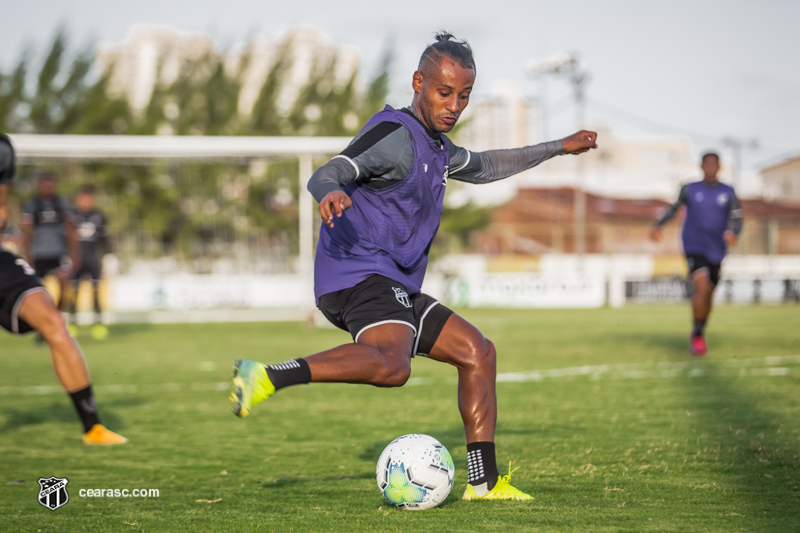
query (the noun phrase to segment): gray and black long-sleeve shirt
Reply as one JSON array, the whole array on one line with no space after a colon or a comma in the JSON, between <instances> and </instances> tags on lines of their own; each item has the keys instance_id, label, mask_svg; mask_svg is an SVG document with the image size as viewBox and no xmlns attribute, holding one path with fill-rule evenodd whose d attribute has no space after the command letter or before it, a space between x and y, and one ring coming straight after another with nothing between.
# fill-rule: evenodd
<instances>
[{"instance_id":1,"label":"gray and black long-sleeve shirt","mask_svg":"<svg viewBox=\"0 0 800 533\"><path fill-rule=\"evenodd\" d=\"M319 203L330 192L339 190L356 180L361 180L366 186L376 189L384 188L404 179L410 171L414 162L414 152L411 132L399 123L381 122L359 132L346 149L315 171L308 183L308 189ZM450 157L449 178L474 184L488 183L506 178L535 166L564 152L562 142L558 140L515 149L474 152L455 145L445 136L426 130L432 139L444 139ZM401 110L420 120L409 107Z\"/></svg>"}]
</instances>

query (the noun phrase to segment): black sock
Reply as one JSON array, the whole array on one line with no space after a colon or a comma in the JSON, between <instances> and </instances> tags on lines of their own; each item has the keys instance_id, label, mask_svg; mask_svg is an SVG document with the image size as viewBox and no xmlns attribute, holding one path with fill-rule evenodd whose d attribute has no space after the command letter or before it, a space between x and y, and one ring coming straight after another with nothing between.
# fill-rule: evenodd
<instances>
[{"instance_id":1,"label":"black sock","mask_svg":"<svg viewBox=\"0 0 800 533\"><path fill-rule=\"evenodd\" d=\"M692 335L696 337L698 336L702 336L706 322L704 321L695 321L694 323L694 327L692 333Z\"/></svg>"},{"instance_id":2,"label":"black sock","mask_svg":"<svg viewBox=\"0 0 800 533\"><path fill-rule=\"evenodd\" d=\"M102 312L99 299L99 280L93 280L94 309L96 316L96 323L100 324L102 320Z\"/></svg>"},{"instance_id":3,"label":"black sock","mask_svg":"<svg viewBox=\"0 0 800 533\"><path fill-rule=\"evenodd\" d=\"M73 402L84 427L84 432L88 432L94 425L101 423L99 419L93 394L91 388L91 384L85 388L69 394Z\"/></svg>"},{"instance_id":4,"label":"black sock","mask_svg":"<svg viewBox=\"0 0 800 533\"><path fill-rule=\"evenodd\" d=\"M305 359L299 359L291 360L275 365L265 365L266 370L269 378L276 390L292 385L301 384L308 384L311 380L311 375L309 366Z\"/></svg>"},{"instance_id":5,"label":"black sock","mask_svg":"<svg viewBox=\"0 0 800 533\"><path fill-rule=\"evenodd\" d=\"M495 446L494 442L473 442L467 444L468 458L468 483L472 485L479 497L482 496L494 488L497 482L499 475L496 463Z\"/></svg>"}]
</instances>

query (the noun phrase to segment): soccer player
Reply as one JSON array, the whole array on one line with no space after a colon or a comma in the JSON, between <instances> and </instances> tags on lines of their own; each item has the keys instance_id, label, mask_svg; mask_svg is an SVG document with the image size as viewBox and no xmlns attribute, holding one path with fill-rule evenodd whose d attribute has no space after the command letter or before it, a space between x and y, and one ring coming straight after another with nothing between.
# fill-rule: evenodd
<instances>
[{"instance_id":1,"label":"soccer player","mask_svg":"<svg viewBox=\"0 0 800 533\"><path fill-rule=\"evenodd\" d=\"M704 330L712 308L713 294L720 277L720 268L728 247L736 244L743 225L742 212L733 188L720 182L717 177L720 167L719 155L710 151L702 156L701 166L704 176L703 180L685 185L681 188L678 199L658 218L651 231L651 239L657 242L662 238L662 228L676 213L682 205L687 208L681 234L684 253L686 257L693 288L692 307L694 326L690 336L690 353L694 356L704 356L708 350L704 335Z\"/></svg>"},{"instance_id":2,"label":"soccer player","mask_svg":"<svg viewBox=\"0 0 800 533\"><path fill-rule=\"evenodd\" d=\"M37 193L22 209L23 256L29 264L33 265L37 275L43 279L49 275L54 275L59 282L60 288L56 307L61 310L69 283L70 271L74 268L78 268L80 263L79 248L71 213L71 207L68 201L57 193L57 177L51 173L43 173L37 179Z\"/></svg>"},{"instance_id":3,"label":"soccer player","mask_svg":"<svg viewBox=\"0 0 800 533\"><path fill-rule=\"evenodd\" d=\"M302 358L268 366L249 360L234 361L233 413L244 418L256 404L282 388L299 383L318 382L362 383L382 387L400 387L409 379L411 358L416 354L455 366L458 372L458 403L466 433L469 470L465 499L531 499L509 483L510 475L500 477L496 462L494 439L497 415L495 346L474 326L420 290L433 240L439 227L445 189L449 179L485 184L513 175L563 153L579 154L595 147L596 133L584 130L564 139L517 149L474 153L453 144L444 134L452 130L469 101L477 71L470 46L442 32L424 52L411 82L414 93L411 107L396 110L388 106L370 119L348 147L314 173L307 187L318 202L322 221L315 262L315 291L318 308L335 325L351 333L354 342Z\"/></svg>"},{"instance_id":4,"label":"soccer player","mask_svg":"<svg viewBox=\"0 0 800 533\"><path fill-rule=\"evenodd\" d=\"M105 214L95 206L95 188L91 185L86 185L80 189L75 198L75 208L72 213L72 219L79 243L80 257L80 266L73 274L73 296L70 307L73 327L77 325L76 317L77 313L77 291L81 280L87 277L91 280L94 300L95 322L91 331L93 336L100 339L107 337L108 331L102 323L102 312L99 300L99 285L102 273L101 259L103 254L111 253Z\"/></svg>"},{"instance_id":5,"label":"soccer player","mask_svg":"<svg viewBox=\"0 0 800 533\"><path fill-rule=\"evenodd\" d=\"M36 329L50 348L54 370L61 384L72 400L84 427L83 441L87 444L117 444L127 442L125 438L109 430L102 425L98 415L86 362L79 346L67 329L62 316L33 268L24 260L0 248L0 326L15 334L23 334ZM8 137L0 133L0 234L6 226L8 214L8 200L15 174L15 156Z\"/></svg>"}]
</instances>

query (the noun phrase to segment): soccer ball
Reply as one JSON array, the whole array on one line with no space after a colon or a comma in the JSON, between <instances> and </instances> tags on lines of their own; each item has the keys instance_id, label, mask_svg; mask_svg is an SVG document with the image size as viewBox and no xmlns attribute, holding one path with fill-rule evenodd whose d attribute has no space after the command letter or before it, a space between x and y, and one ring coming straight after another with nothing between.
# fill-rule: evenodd
<instances>
[{"instance_id":1,"label":"soccer ball","mask_svg":"<svg viewBox=\"0 0 800 533\"><path fill-rule=\"evenodd\" d=\"M378 487L386 499L395 506L410 510L421 510L433 508L442 503L448 496L453 486L455 469L451 455L445 447L435 438L422 434L409 434L395 439L383 451L378 461L376 473Z\"/></svg>"}]
</instances>

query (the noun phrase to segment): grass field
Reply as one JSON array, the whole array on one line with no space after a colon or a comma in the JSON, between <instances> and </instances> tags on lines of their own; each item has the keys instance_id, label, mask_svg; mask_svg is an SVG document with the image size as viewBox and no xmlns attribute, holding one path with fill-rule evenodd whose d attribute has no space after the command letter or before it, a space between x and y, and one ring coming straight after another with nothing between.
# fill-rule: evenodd
<instances>
[{"instance_id":1,"label":"grass field","mask_svg":"<svg viewBox=\"0 0 800 533\"><path fill-rule=\"evenodd\" d=\"M335 330L312 330L299 323L115 326L103 343L81 337L96 387L101 415L108 426L131 439L127 446L88 448L80 442L80 427L68 398L58 390L45 347L34 346L32 338L0 338L0 528L12 530L219 531L534 531L800 531L800 307L718 307L708 333L710 356L698 361L687 356L688 308L678 306L556 311L469 310L462 313L496 342L499 354L498 463L522 467L514 474L514 484L535 496L534 502L461 502L466 480L465 442L456 403L455 373L451 368L419 357L413 361L412 381L400 390L350 385L309 385L281 391L243 421L228 411L226 384L231 359L244 356L275 363L349 341L347 335ZM401 434L423 432L440 439L453 454L457 470L454 491L441 508L415 513L390 508L374 483L375 464L384 445ZM37 503L38 477L68 477L69 503L53 512ZM158 498L80 498L80 488L160 489Z\"/></svg>"}]
</instances>

